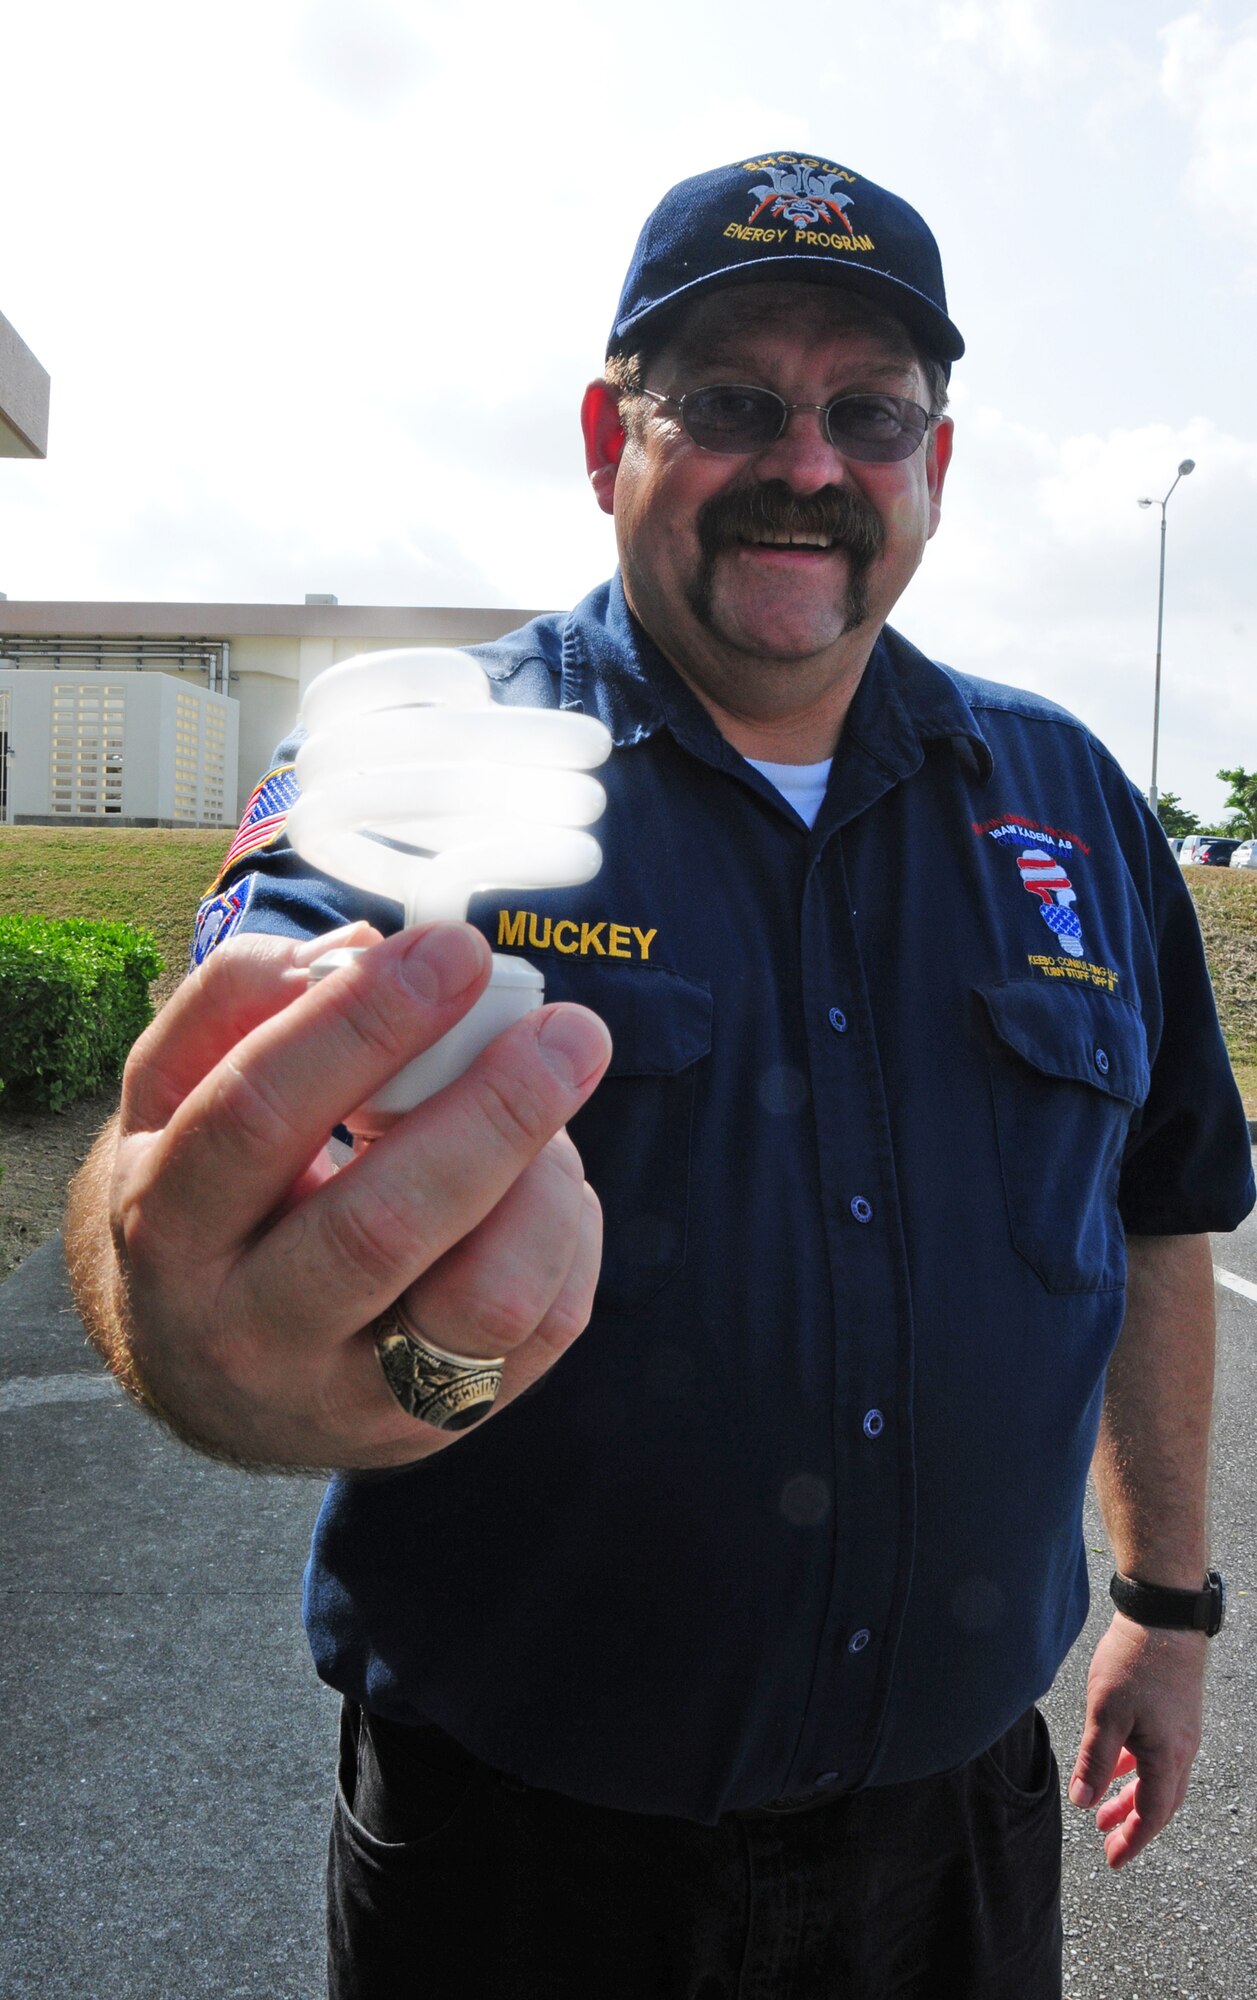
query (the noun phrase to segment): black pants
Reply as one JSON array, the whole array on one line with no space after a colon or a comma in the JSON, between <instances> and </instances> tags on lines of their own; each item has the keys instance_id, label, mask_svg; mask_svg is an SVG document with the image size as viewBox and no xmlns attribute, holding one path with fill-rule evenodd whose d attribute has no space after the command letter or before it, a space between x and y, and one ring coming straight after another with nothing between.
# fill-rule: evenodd
<instances>
[{"instance_id":1,"label":"black pants","mask_svg":"<svg viewBox=\"0 0 1257 2000\"><path fill-rule=\"evenodd\" d=\"M988 1752L945 1777L839 1796L807 1811L731 1813L714 1827L587 1806L503 1777L471 1758L441 1732L398 1728L345 1704L329 1875L329 2000L773 2000L1058 2000L1061 1992L1060 1805L1057 1770L1043 1720L1033 1709Z\"/></svg>"}]
</instances>

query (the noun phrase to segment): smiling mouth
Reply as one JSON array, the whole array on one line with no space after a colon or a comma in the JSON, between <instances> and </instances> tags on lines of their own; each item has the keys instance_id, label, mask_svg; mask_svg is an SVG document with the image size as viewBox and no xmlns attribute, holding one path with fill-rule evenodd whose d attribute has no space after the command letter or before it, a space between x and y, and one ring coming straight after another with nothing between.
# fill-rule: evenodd
<instances>
[{"instance_id":1,"label":"smiling mouth","mask_svg":"<svg viewBox=\"0 0 1257 2000\"><path fill-rule=\"evenodd\" d=\"M864 496L847 487L828 487L808 495L795 494L783 480L725 489L709 498L699 513L697 525L700 543L709 562L724 549L767 549L807 558L843 551L855 568L876 561L885 546L883 523Z\"/></svg>"},{"instance_id":2,"label":"smiling mouth","mask_svg":"<svg viewBox=\"0 0 1257 2000\"><path fill-rule=\"evenodd\" d=\"M826 534L796 530L784 531L740 535L737 539L736 546L829 551L834 545L834 537Z\"/></svg>"}]
</instances>

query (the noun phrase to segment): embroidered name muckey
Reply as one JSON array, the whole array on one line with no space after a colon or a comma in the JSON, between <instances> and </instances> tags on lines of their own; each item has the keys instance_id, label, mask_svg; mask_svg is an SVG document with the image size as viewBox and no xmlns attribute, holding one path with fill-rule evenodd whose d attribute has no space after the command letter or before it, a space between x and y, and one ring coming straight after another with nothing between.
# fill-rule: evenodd
<instances>
[{"instance_id":1,"label":"embroidered name muckey","mask_svg":"<svg viewBox=\"0 0 1257 2000\"><path fill-rule=\"evenodd\" d=\"M566 955L595 955L624 960L639 959L647 962L657 928L644 931L635 926L603 920L593 923L584 920L556 919L523 909L511 910L499 909L496 945L545 951L551 949Z\"/></svg>"}]
</instances>

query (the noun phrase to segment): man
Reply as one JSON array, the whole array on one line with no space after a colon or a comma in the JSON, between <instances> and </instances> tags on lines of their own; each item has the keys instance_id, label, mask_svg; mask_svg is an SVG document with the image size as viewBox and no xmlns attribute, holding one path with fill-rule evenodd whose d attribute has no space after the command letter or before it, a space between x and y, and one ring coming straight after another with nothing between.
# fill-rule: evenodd
<instances>
[{"instance_id":1,"label":"man","mask_svg":"<svg viewBox=\"0 0 1257 2000\"><path fill-rule=\"evenodd\" d=\"M1059 1812L1054 1762L1035 1708L1085 1617L1082 1491L1092 1453L1124 1597L1095 1658L1071 1797L1085 1806L1134 1773L1096 1815L1114 1868L1140 1851L1180 1804L1198 1739L1204 1654L1221 1587L1204 1580L1213 1290L1206 1230L1233 1228L1254 1201L1246 1132L1215 1022L1192 908L1161 833L1105 750L1050 703L936 668L884 624L937 526L952 442L945 380L960 351L931 233L908 205L834 162L779 152L674 187L644 228L583 424L594 494L616 522L621 574L577 608L480 650L501 699L597 713L613 731L601 874L582 890L478 899L471 923L390 937L311 992L303 972L337 924L351 943L396 930L398 915L309 872L279 838L231 871L237 938L209 956L136 1048L119 1117L77 1187L68 1242L83 1317L117 1372L195 1443L245 1462L336 1466L307 1574L307 1621L319 1671L346 1696L329 1902L332 1995L890 1995L1060 1993ZM502 1036L469 1073L333 1176L321 1159L326 1132L464 1011L485 980L485 939L542 961L557 1005ZM412 1399L507 1357L493 1411L463 1433L414 1419Z\"/></svg>"}]
</instances>

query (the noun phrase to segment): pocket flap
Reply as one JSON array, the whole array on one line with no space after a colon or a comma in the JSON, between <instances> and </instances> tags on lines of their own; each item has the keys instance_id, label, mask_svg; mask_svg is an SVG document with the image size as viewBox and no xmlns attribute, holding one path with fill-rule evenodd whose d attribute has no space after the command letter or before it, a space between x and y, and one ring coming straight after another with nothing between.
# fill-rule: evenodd
<instances>
[{"instance_id":1,"label":"pocket flap","mask_svg":"<svg viewBox=\"0 0 1257 2000\"><path fill-rule=\"evenodd\" d=\"M1138 1011L1116 995L1063 982L1017 981L978 990L996 1035L1009 1050L1043 1075L1082 1083L1135 1107L1143 1104L1151 1087L1146 1032Z\"/></svg>"},{"instance_id":2,"label":"pocket flap","mask_svg":"<svg viewBox=\"0 0 1257 2000\"><path fill-rule=\"evenodd\" d=\"M666 1076L681 1072L711 1052L712 998L709 986L670 971L625 965L614 968L545 958L536 960L544 966L547 1000L569 1000L588 1007L604 1020L614 1044L608 1076Z\"/></svg>"}]
</instances>

